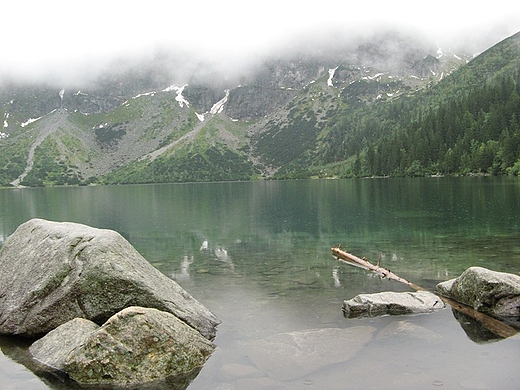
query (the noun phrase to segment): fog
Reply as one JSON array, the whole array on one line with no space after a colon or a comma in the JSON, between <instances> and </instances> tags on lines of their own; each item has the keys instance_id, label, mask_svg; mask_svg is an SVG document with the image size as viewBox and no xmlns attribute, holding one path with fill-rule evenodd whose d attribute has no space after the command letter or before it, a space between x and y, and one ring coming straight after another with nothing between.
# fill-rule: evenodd
<instances>
[{"instance_id":1,"label":"fog","mask_svg":"<svg viewBox=\"0 0 520 390\"><path fill-rule=\"evenodd\" d=\"M467 1L438 1L426 3L395 1L350 2L342 0L331 0L324 2L310 2L265 0L257 3L244 3L228 0L215 1L173 2L150 0L143 2L132 2L116 0L67 1L63 0L13 0L2 6L0 72L0 79L33 82L48 82L59 85L79 84L92 81L102 72L127 68L136 64L167 63L175 72L176 81L187 81L192 74L202 69L231 74L237 70L242 70L268 56L281 56L300 50L321 55L330 50L346 47L348 43L388 29L401 31L440 47L477 53L520 30L520 3L502 0L484 4Z\"/></svg>"}]
</instances>

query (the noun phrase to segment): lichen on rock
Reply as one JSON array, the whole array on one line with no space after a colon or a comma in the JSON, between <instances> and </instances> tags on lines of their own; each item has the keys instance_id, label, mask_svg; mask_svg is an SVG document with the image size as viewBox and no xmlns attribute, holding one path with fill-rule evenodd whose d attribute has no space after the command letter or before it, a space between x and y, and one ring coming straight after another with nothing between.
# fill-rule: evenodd
<instances>
[{"instance_id":1,"label":"lichen on rock","mask_svg":"<svg viewBox=\"0 0 520 390\"><path fill-rule=\"evenodd\" d=\"M32 219L18 227L14 233L7 238L0 252L0 334L32 337L46 333L64 323L78 317L89 319L100 325L117 312L129 306L151 307L171 313L209 339L214 338L219 320L206 308L191 296L174 281L160 272L138 253L132 245L117 232L105 229L99 229L76 223L47 221L42 219Z\"/></svg>"},{"instance_id":2,"label":"lichen on rock","mask_svg":"<svg viewBox=\"0 0 520 390\"><path fill-rule=\"evenodd\" d=\"M440 283L436 287L436 291L440 294L461 303L471 307L476 310L494 317L513 317L520 318L520 276L514 274L494 271L481 267L471 267L466 270L457 278Z\"/></svg>"},{"instance_id":3,"label":"lichen on rock","mask_svg":"<svg viewBox=\"0 0 520 390\"><path fill-rule=\"evenodd\" d=\"M187 373L201 367L214 350L214 345L195 330L181 321L172 314L155 309L138 307L131 307L123 310L112 317L102 326L91 334L84 343L72 351L65 360L64 369L71 378L80 384L114 384L126 386L162 380L170 376Z\"/></svg>"}]
</instances>

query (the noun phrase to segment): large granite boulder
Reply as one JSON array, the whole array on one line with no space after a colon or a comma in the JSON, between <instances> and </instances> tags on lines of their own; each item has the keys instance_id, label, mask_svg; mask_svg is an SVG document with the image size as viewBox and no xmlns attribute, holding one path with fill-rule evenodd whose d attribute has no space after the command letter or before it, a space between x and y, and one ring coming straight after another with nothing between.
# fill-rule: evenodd
<instances>
[{"instance_id":1,"label":"large granite boulder","mask_svg":"<svg viewBox=\"0 0 520 390\"><path fill-rule=\"evenodd\" d=\"M29 351L32 357L46 368L58 371L64 371L64 366L67 356L77 347L85 343L92 333L98 330L100 326L89 320L81 318L76 318L63 324L49 332L42 338L36 341L30 346Z\"/></svg>"},{"instance_id":2,"label":"large granite boulder","mask_svg":"<svg viewBox=\"0 0 520 390\"><path fill-rule=\"evenodd\" d=\"M119 311L130 306L150 307L171 313L209 339L214 338L219 320L206 308L192 297L175 282L154 268L117 232L104 229L98 229L75 223L63 222L52 222L40 219L33 219L19 226L15 232L7 238L0 253L0 334L31 336L43 334L76 317L86 318L100 324Z\"/></svg>"},{"instance_id":3,"label":"large granite boulder","mask_svg":"<svg viewBox=\"0 0 520 390\"><path fill-rule=\"evenodd\" d=\"M498 272L480 267L471 267L466 270L457 278L440 283L436 286L436 290L439 294L471 307L475 310L479 311L494 317L520 317L520 276L514 274Z\"/></svg>"},{"instance_id":4,"label":"large granite boulder","mask_svg":"<svg viewBox=\"0 0 520 390\"><path fill-rule=\"evenodd\" d=\"M136 307L129 307L114 315L101 327L87 320L75 319L65 323L34 343L29 349L33 357L42 364L67 373L70 378L81 384L100 385L134 386L140 384L162 381L170 377L193 372L201 367L214 350L214 345L197 331L170 313L148 308Z\"/></svg>"},{"instance_id":5,"label":"large granite boulder","mask_svg":"<svg viewBox=\"0 0 520 390\"><path fill-rule=\"evenodd\" d=\"M345 316L349 318L363 316L397 315L427 313L442 309L446 306L441 299L433 293L425 291L420 291L416 292L385 292L370 294L360 294L349 300L345 300L343 304L343 309Z\"/></svg>"}]
</instances>

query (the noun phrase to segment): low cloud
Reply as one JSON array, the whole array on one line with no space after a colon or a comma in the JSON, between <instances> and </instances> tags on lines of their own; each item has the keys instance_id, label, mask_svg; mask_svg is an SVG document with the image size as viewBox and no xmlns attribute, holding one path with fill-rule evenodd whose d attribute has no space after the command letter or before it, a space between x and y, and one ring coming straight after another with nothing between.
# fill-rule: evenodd
<instances>
[{"instance_id":1,"label":"low cloud","mask_svg":"<svg viewBox=\"0 0 520 390\"><path fill-rule=\"evenodd\" d=\"M502 1L495 1L484 6L474 2L458 2L441 0L427 5L404 1L386 1L358 2L357 6L344 1L336 0L321 3L271 0L244 5L231 0L187 2L167 2L156 0L139 3L116 0L110 1L20 0L3 6L0 29L3 39L0 60L0 77L32 82L41 81L64 85L93 82L99 74L108 70L123 70L133 64L167 63L171 70L173 78L184 79L206 67L224 74L248 67L269 55L281 56L299 50L321 54L347 47L349 42L385 29L400 30L438 46L479 52L520 30L520 4Z\"/></svg>"}]
</instances>

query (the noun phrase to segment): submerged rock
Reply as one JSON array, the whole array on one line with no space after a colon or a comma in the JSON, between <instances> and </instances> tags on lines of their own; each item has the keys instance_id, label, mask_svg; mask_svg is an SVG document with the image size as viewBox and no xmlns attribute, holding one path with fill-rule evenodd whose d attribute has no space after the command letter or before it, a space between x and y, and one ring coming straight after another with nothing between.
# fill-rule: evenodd
<instances>
[{"instance_id":1,"label":"submerged rock","mask_svg":"<svg viewBox=\"0 0 520 390\"><path fill-rule=\"evenodd\" d=\"M420 291L416 292L385 292L370 294L360 294L349 300L344 301L343 306L344 315L349 318L363 316L377 316L389 314L394 315L411 314L428 313L445 308L445 305L439 297L432 293L425 291Z\"/></svg>"},{"instance_id":2,"label":"submerged rock","mask_svg":"<svg viewBox=\"0 0 520 390\"><path fill-rule=\"evenodd\" d=\"M402 342L404 339L411 340L416 343L423 343L429 345L433 345L439 343L442 338L440 334L435 332L420 325L407 321L393 321L379 332L376 338L379 341L393 340L397 342Z\"/></svg>"},{"instance_id":3,"label":"submerged rock","mask_svg":"<svg viewBox=\"0 0 520 390\"><path fill-rule=\"evenodd\" d=\"M201 367L214 349L214 344L172 314L154 309L138 307L131 307L123 310L112 317L102 326L89 335L86 341L72 351L65 360L64 369L70 378L82 384L129 386L163 380L168 377L191 372Z\"/></svg>"},{"instance_id":4,"label":"submerged rock","mask_svg":"<svg viewBox=\"0 0 520 390\"><path fill-rule=\"evenodd\" d=\"M173 314L209 339L214 338L219 320L206 308L191 296L174 281L160 272L151 265L117 232L68 222L59 223L38 219L33 219L21 225L5 242L0 252L0 334L31 336L43 334L77 317L85 318L101 324L114 314L129 306L151 307Z\"/></svg>"},{"instance_id":5,"label":"submerged rock","mask_svg":"<svg viewBox=\"0 0 520 390\"><path fill-rule=\"evenodd\" d=\"M251 345L252 349L247 353L251 359L261 371L267 373L270 378L281 381L292 381L310 374L327 366L332 366L338 363L345 362L354 357L372 338L375 328L370 326L357 326L344 329L329 328L276 334L267 338L255 341Z\"/></svg>"},{"instance_id":6,"label":"submerged rock","mask_svg":"<svg viewBox=\"0 0 520 390\"><path fill-rule=\"evenodd\" d=\"M497 272L481 267L471 267L466 270L457 278L440 283L436 287L436 291L440 294L461 303L471 307L475 310L479 311L494 317L520 317L520 276L508 273Z\"/></svg>"}]
</instances>

